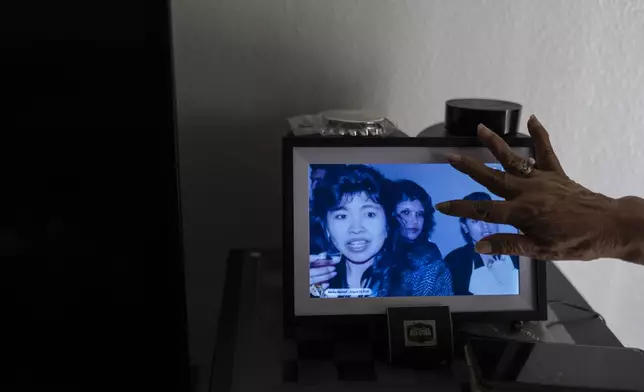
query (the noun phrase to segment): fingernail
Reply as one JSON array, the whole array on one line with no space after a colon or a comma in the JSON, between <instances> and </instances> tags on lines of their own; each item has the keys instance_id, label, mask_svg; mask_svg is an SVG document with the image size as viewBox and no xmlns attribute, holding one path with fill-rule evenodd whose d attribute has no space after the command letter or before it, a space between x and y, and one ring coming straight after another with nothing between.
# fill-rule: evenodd
<instances>
[{"instance_id":1,"label":"fingernail","mask_svg":"<svg viewBox=\"0 0 644 392\"><path fill-rule=\"evenodd\" d=\"M331 274L332 276L336 276L337 274L337 272L332 272Z\"/></svg>"},{"instance_id":2,"label":"fingernail","mask_svg":"<svg viewBox=\"0 0 644 392\"><path fill-rule=\"evenodd\" d=\"M490 129L483 124L482 123L477 126L477 131L482 133L486 133L493 132Z\"/></svg>"},{"instance_id":3,"label":"fingernail","mask_svg":"<svg viewBox=\"0 0 644 392\"><path fill-rule=\"evenodd\" d=\"M537 118L534 114L532 114L529 119L529 121L535 122L540 124L539 120Z\"/></svg>"},{"instance_id":4,"label":"fingernail","mask_svg":"<svg viewBox=\"0 0 644 392\"><path fill-rule=\"evenodd\" d=\"M448 161L448 162L453 163L458 162L461 160L461 156L457 154L449 153L445 155L447 156L446 157Z\"/></svg>"},{"instance_id":5,"label":"fingernail","mask_svg":"<svg viewBox=\"0 0 644 392\"><path fill-rule=\"evenodd\" d=\"M437 204L436 203L435 207L437 210L443 213L446 213L449 209L450 202L442 202Z\"/></svg>"},{"instance_id":6,"label":"fingernail","mask_svg":"<svg viewBox=\"0 0 644 392\"><path fill-rule=\"evenodd\" d=\"M490 243L486 241L479 241L476 245L475 250L479 253L487 254L492 252L492 247Z\"/></svg>"},{"instance_id":7,"label":"fingernail","mask_svg":"<svg viewBox=\"0 0 644 392\"><path fill-rule=\"evenodd\" d=\"M335 269L336 271L335 267L329 267L330 269L329 273L330 272L331 273L335 273Z\"/></svg>"}]
</instances>

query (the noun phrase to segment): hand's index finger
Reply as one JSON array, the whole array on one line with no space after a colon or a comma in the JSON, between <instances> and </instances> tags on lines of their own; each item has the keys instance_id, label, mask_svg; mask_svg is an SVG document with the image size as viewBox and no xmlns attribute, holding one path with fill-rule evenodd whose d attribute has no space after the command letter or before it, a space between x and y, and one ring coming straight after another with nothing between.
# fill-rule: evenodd
<instances>
[{"instance_id":1,"label":"hand's index finger","mask_svg":"<svg viewBox=\"0 0 644 392\"><path fill-rule=\"evenodd\" d=\"M513 197L520 193L520 179L513 176L503 171L491 168L484 164L466 156L453 156L448 158L453 168L469 176L474 180L485 187L493 193L504 198L508 199Z\"/></svg>"},{"instance_id":2,"label":"hand's index finger","mask_svg":"<svg viewBox=\"0 0 644 392\"><path fill-rule=\"evenodd\" d=\"M482 200L478 201L462 200L455 200L437 204L435 207L438 211L447 215L484 221L494 223L507 224L514 225L513 215L512 211L513 205L511 201L504 201Z\"/></svg>"},{"instance_id":3,"label":"hand's index finger","mask_svg":"<svg viewBox=\"0 0 644 392\"><path fill-rule=\"evenodd\" d=\"M335 260L331 259L324 259L320 260L316 260L309 263L311 267L316 267L333 266L339 263L340 261L339 259Z\"/></svg>"},{"instance_id":4,"label":"hand's index finger","mask_svg":"<svg viewBox=\"0 0 644 392\"><path fill-rule=\"evenodd\" d=\"M335 272L335 268L333 267L324 267L322 268L312 268L310 271L310 277L320 276L329 274Z\"/></svg>"}]
</instances>

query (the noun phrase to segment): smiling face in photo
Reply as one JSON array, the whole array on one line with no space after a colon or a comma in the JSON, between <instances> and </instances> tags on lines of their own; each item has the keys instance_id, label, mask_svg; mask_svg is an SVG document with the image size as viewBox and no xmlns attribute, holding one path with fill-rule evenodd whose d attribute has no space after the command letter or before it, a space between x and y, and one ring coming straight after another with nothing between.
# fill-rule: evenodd
<instances>
[{"instance_id":1,"label":"smiling face in photo","mask_svg":"<svg viewBox=\"0 0 644 392\"><path fill-rule=\"evenodd\" d=\"M327 232L334 246L350 261L356 263L363 263L372 259L381 249L387 237L387 229L385 213L383 207L369 198L365 192L353 195L345 195L339 207L327 213Z\"/></svg>"}]
</instances>

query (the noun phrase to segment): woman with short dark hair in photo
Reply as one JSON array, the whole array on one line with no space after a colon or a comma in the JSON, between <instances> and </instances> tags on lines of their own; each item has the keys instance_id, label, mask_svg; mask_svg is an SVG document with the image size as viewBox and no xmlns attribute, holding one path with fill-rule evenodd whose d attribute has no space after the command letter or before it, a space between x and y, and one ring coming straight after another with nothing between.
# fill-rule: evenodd
<instances>
[{"instance_id":1,"label":"woman with short dark hair in photo","mask_svg":"<svg viewBox=\"0 0 644 392\"><path fill-rule=\"evenodd\" d=\"M452 282L438 246L430 240L430 236L435 226L434 209L430 196L424 188L410 180L399 180L392 183L392 217L390 225L394 230L392 237L392 253L397 267L405 270L401 275L403 280L399 286L409 293L423 290L419 288L413 289L413 287L427 284L435 287L432 295L441 296L453 295ZM428 278L420 280L415 277L415 271L429 269L433 271Z\"/></svg>"},{"instance_id":2,"label":"woman with short dark hair in photo","mask_svg":"<svg viewBox=\"0 0 644 392\"><path fill-rule=\"evenodd\" d=\"M445 259L447 266L451 272L455 295L499 295L518 294L519 277L518 270L518 257L503 255L485 255L475 252L475 246L478 241L486 237L500 232L497 224L466 218L459 218L461 232L466 242L464 246L456 249L449 253ZM492 200L491 196L484 192L473 192L462 199L472 201L487 201Z\"/></svg>"},{"instance_id":3,"label":"woman with short dark hair in photo","mask_svg":"<svg viewBox=\"0 0 644 392\"><path fill-rule=\"evenodd\" d=\"M346 165L324 177L316 187L313 199L312 218L322 229L325 234L328 251L310 255L310 285L311 295L315 297L352 296L385 296L402 295L407 292L401 285L407 280L402 277L407 271L400 267L396 268L396 263L392 260L390 247L388 218L391 214L385 209L392 204L388 199L391 195L390 184L377 170L365 165ZM414 275L422 284L412 287L411 295L433 295L438 284L430 279L431 270L427 268L418 268ZM447 269L447 280L451 282ZM336 292L329 289L341 289ZM351 293L344 289L352 289ZM403 263L407 265L415 263Z\"/></svg>"},{"instance_id":4,"label":"woman with short dark hair in photo","mask_svg":"<svg viewBox=\"0 0 644 392\"><path fill-rule=\"evenodd\" d=\"M313 196L311 216L314 224L319 226L318 232L323 233L326 251L319 254L310 255L310 275L311 295L316 296L323 296L326 289L366 289L371 293L357 296L377 296L377 287L381 279L376 272L381 271L388 231L383 199L386 195L386 181L378 171L365 165L345 165L324 176L316 185Z\"/></svg>"}]
</instances>

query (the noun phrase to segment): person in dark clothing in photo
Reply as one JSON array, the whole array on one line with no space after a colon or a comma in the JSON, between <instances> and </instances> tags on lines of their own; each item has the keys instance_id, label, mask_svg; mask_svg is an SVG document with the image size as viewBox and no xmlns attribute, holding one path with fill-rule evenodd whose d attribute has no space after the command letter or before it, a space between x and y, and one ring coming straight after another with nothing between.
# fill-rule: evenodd
<instances>
[{"instance_id":1,"label":"person in dark clothing in photo","mask_svg":"<svg viewBox=\"0 0 644 392\"><path fill-rule=\"evenodd\" d=\"M432 291L433 296L449 296L453 295L450 278L446 281L449 272L447 269L438 246L429 239L435 224L434 215L435 211L429 195L421 186L411 180L400 180L392 183L392 200L390 226L393 232L391 237L393 264L390 276L393 296L415 296L419 293L429 291L424 288L425 285L436 287Z\"/></svg>"},{"instance_id":2,"label":"person in dark clothing in photo","mask_svg":"<svg viewBox=\"0 0 644 392\"><path fill-rule=\"evenodd\" d=\"M312 198L313 193L319 182L324 179L327 174L335 168L343 165L323 164L310 164L310 174L311 190L310 197Z\"/></svg>"},{"instance_id":3,"label":"person in dark clothing in photo","mask_svg":"<svg viewBox=\"0 0 644 392\"><path fill-rule=\"evenodd\" d=\"M310 174L309 178L310 182L309 197L309 214L311 214L313 206L313 197L315 190L320 182L333 171L345 166L341 164L310 164ZM314 254L319 254L329 247L326 239L326 237L321 229L320 225L315 224L313 221L310 221L309 229L310 237L310 252Z\"/></svg>"},{"instance_id":4,"label":"person in dark clothing in photo","mask_svg":"<svg viewBox=\"0 0 644 392\"><path fill-rule=\"evenodd\" d=\"M391 225L396 229L393 239L393 248L395 256L401 258L410 252L416 252L425 254L432 260L442 261L442 255L437 245L430 240L430 236L435 226L434 209L430 196L421 186L411 180L401 180L393 182L393 220Z\"/></svg>"},{"instance_id":5,"label":"person in dark clothing in photo","mask_svg":"<svg viewBox=\"0 0 644 392\"><path fill-rule=\"evenodd\" d=\"M462 247L456 249L449 253L445 259L447 266L451 272L453 287L455 295L505 295L518 294L518 257L503 255L485 255L475 252L475 245L479 240L499 232L498 225L468 218L459 218L460 227L463 237L467 243ZM475 192L464 197L464 200L474 201L493 200L489 194L482 192Z\"/></svg>"},{"instance_id":6,"label":"person in dark clothing in photo","mask_svg":"<svg viewBox=\"0 0 644 392\"><path fill-rule=\"evenodd\" d=\"M391 204L391 182L385 179L377 170L365 165L346 165L326 176L315 188L311 218L320 226L327 239L328 248L325 252L310 255L310 277L311 295L315 297L328 296L421 296L452 295L451 277L447 268L428 259L426 254L411 252L399 261L392 257L390 230ZM329 289L343 290L341 295Z\"/></svg>"}]
</instances>

